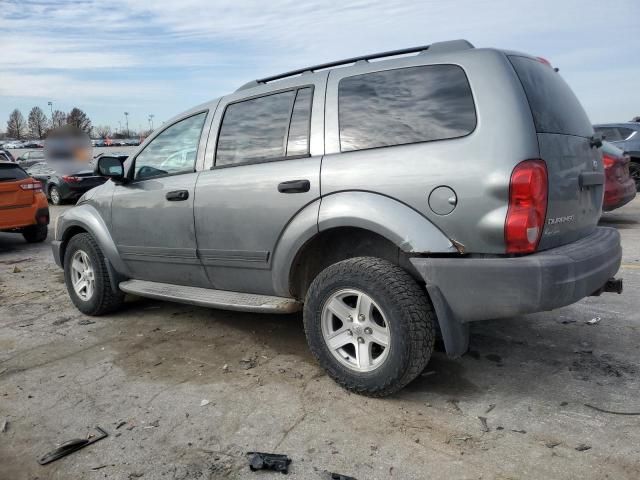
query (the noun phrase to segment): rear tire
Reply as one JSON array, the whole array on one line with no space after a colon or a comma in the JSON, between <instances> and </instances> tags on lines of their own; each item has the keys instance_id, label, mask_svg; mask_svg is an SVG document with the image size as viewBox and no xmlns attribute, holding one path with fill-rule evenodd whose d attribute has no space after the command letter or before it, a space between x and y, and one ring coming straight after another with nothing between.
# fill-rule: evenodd
<instances>
[{"instance_id":1,"label":"rear tire","mask_svg":"<svg viewBox=\"0 0 640 480\"><path fill-rule=\"evenodd\" d=\"M58 188L59 187L53 186L49 188L49 196L50 200L53 205L61 205L63 201Z\"/></svg>"},{"instance_id":2,"label":"rear tire","mask_svg":"<svg viewBox=\"0 0 640 480\"><path fill-rule=\"evenodd\" d=\"M42 242L47 239L48 231L48 225L33 225L23 229L22 234L25 240L29 243L37 243Z\"/></svg>"},{"instance_id":3,"label":"rear tire","mask_svg":"<svg viewBox=\"0 0 640 480\"><path fill-rule=\"evenodd\" d=\"M112 312L121 307L124 302L124 293L117 289L113 290L110 278L107 270L104 256L97 243L89 233L81 233L71 238L65 252L64 263L64 274L65 282L70 298L74 304L82 313L93 316L97 316Z\"/></svg>"},{"instance_id":4,"label":"rear tire","mask_svg":"<svg viewBox=\"0 0 640 480\"><path fill-rule=\"evenodd\" d=\"M320 273L312 283L307 293L304 309L304 323L306 336L312 353L320 364L334 380L346 389L356 393L374 397L381 397L395 393L417 377L426 367L434 348L436 318L426 293L406 271L391 262L373 257L357 257L331 265ZM362 305L372 305L363 309ZM366 359L362 365L360 358ZM344 343L343 347L335 347Z\"/></svg>"}]
</instances>

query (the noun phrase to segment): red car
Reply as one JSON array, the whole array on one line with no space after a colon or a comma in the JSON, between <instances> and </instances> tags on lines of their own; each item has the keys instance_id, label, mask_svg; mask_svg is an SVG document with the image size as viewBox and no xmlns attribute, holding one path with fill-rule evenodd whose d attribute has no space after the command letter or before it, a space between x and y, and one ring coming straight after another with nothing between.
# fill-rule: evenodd
<instances>
[{"instance_id":1,"label":"red car","mask_svg":"<svg viewBox=\"0 0 640 480\"><path fill-rule=\"evenodd\" d=\"M636 187L634 179L630 175L629 167L630 161L630 157L622 150L608 142L604 141L602 147L605 176L605 189L603 207L603 211L610 211L620 207L628 203L636 197Z\"/></svg>"}]
</instances>

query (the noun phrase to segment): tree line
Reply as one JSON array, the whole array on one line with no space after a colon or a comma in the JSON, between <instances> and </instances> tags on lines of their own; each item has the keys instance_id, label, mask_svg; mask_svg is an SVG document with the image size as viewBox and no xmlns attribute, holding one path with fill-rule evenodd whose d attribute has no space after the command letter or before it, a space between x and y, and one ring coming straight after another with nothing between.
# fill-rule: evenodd
<instances>
[{"instance_id":1,"label":"tree line","mask_svg":"<svg viewBox=\"0 0 640 480\"><path fill-rule=\"evenodd\" d=\"M11 138L21 140L28 137L41 139L45 138L48 131L54 128L60 127L64 125L72 125L90 135L93 128L90 120L86 113L75 106L68 114L58 109L54 111L50 120L40 107L35 106L31 110L26 120L19 109L14 109L11 113L7 122L6 135Z\"/></svg>"}]
</instances>

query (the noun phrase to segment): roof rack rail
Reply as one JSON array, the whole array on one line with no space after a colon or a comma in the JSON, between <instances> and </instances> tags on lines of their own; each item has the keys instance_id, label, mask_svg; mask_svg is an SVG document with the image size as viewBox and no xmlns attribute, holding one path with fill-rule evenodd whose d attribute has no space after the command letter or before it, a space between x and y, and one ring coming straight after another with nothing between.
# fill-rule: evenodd
<instances>
[{"instance_id":1,"label":"roof rack rail","mask_svg":"<svg viewBox=\"0 0 640 480\"><path fill-rule=\"evenodd\" d=\"M475 47L471 43L466 40L453 40L449 41L439 42L428 45L390 51L382 52L335 61L308 67L294 70L280 74L251 81L241 86L236 91L242 90L254 87L274 81L306 73L312 73L316 71L359 62L366 62L371 60L414 53L437 53L451 51L470 49Z\"/></svg>"}]
</instances>

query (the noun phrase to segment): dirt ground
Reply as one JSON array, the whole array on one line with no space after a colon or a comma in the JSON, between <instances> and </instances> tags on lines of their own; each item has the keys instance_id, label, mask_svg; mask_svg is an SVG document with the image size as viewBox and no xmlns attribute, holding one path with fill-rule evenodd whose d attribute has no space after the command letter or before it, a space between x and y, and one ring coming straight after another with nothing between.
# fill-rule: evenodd
<instances>
[{"instance_id":1,"label":"dirt ground","mask_svg":"<svg viewBox=\"0 0 640 480\"><path fill-rule=\"evenodd\" d=\"M604 217L603 223L621 229L625 253L620 274L626 283L624 295L605 294L553 312L473 324L471 352L455 361L437 352L421 377L391 399L370 399L345 392L324 375L307 350L300 317L234 313L134 298L121 313L98 318L85 317L73 307L64 288L62 272L54 265L48 243L28 246L19 235L0 234L0 479L254 479L281 478L279 473L249 471L244 453L252 450L287 453L293 460L288 479L326 479L328 470L360 479L640 479L640 416L604 413L584 405L622 412L640 412L640 295L640 200ZM108 438L44 467L36 460L59 443L91 433L97 424L110 433Z\"/></svg>"}]
</instances>

